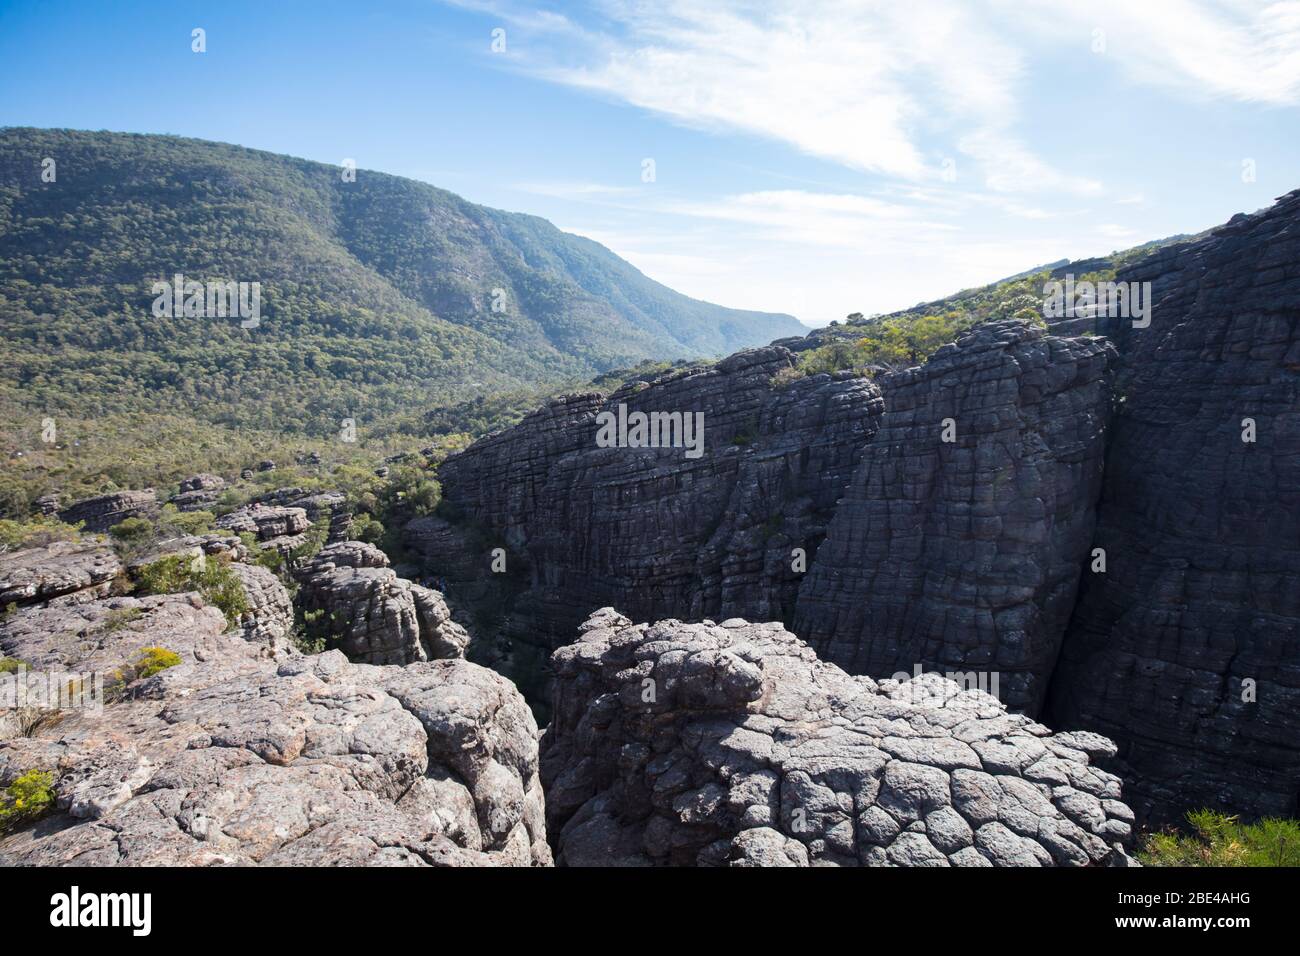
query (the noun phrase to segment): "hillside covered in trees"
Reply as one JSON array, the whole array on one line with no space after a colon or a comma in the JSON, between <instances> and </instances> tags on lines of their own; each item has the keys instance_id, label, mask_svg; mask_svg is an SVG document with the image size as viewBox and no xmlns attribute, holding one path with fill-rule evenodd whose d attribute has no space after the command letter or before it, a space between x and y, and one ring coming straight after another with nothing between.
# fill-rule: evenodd
<instances>
[{"instance_id":1,"label":"hillside covered in trees","mask_svg":"<svg viewBox=\"0 0 1300 956\"><path fill-rule=\"evenodd\" d=\"M478 431L532 400L534 394L635 363L716 356L801 330L791 316L731 310L681 295L651 280L596 242L562 232L543 219L478 206L428 184L361 169L351 182L344 168L218 143L166 136L12 128L0 131L0 319L5 345L0 361L0 397L8 456L32 447L32 434L47 417L86 441L109 436L125 459L133 441L152 431L194 439L194 429L315 437L335 435L343 419L355 419L359 430ZM237 318L156 316L152 286L179 273L196 282L260 282L260 322L246 329Z\"/></svg>"}]
</instances>

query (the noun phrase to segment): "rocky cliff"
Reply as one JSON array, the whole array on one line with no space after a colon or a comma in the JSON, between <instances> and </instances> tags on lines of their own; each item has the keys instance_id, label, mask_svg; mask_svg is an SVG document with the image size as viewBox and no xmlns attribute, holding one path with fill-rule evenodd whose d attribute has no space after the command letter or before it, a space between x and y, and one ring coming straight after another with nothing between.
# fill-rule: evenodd
<instances>
[{"instance_id":1,"label":"rocky cliff","mask_svg":"<svg viewBox=\"0 0 1300 956\"><path fill-rule=\"evenodd\" d=\"M1005 703L1034 715L1043 701L1092 536L1111 401L1108 367L1114 350L1101 338L1059 338L1019 323L981 326L938 352L924 365L879 377L887 411L831 521L828 537L800 590L794 628L824 658L853 672L884 676L916 668L997 674Z\"/></svg>"},{"instance_id":2,"label":"rocky cliff","mask_svg":"<svg viewBox=\"0 0 1300 956\"><path fill-rule=\"evenodd\" d=\"M1120 281L1152 282L1153 309L1148 328L1113 320L1100 328L1116 341L1123 357L1095 544L1106 552L1106 573L1089 575L1068 631L1048 702L1054 726L1086 726L1117 738L1132 801L1142 811L1204 805L1232 812L1297 816L1300 774L1300 194L1297 190L1259 214L1237 217L1202 240L1166 248L1119 274Z\"/></svg>"},{"instance_id":3,"label":"rocky cliff","mask_svg":"<svg viewBox=\"0 0 1300 956\"><path fill-rule=\"evenodd\" d=\"M456 579L487 578L495 553L508 563L490 601L503 632L514 640L559 647L582 615L605 604L636 617L780 619L832 663L878 678L921 667L998 680L1003 703L1062 729L1097 730L1120 745L1111 764L1132 779L1138 816L1160 821L1200 804L1242 813L1296 815L1300 776L1295 714L1300 711L1300 550L1300 191L1196 239L1160 248L1120 273L1120 282L1151 282L1150 324L1100 314L1051 332L1013 321L977 327L918 367L867 378L840 373L787 381L800 342L786 341L605 395L571 396L450 459L442 466L445 517L412 525L407 538L435 571ZM690 460L679 449L600 447L598 415L620 409L704 413L705 453Z\"/></svg>"},{"instance_id":4,"label":"rocky cliff","mask_svg":"<svg viewBox=\"0 0 1300 956\"><path fill-rule=\"evenodd\" d=\"M772 377L792 365L791 353L780 346L741 352L711 367L676 372L650 383L634 382L609 395L589 394L561 398L515 427L447 460L440 472L446 499L463 513L462 527L477 533L448 540L445 528L424 521L409 528L408 540L441 569L449 565L463 577L491 573L494 544L502 548L503 583L513 574L512 635L551 647L567 641L590 608L615 603L642 618L677 615L787 617L792 613L802 573L816 549L883 409L878 389L868 380L845 373L818 375L778 387ZM597 447L598 414L617 414L621 405L627 412L703 414L702 454L689 458L684 447Z\"/></svg>"}]
</instances>

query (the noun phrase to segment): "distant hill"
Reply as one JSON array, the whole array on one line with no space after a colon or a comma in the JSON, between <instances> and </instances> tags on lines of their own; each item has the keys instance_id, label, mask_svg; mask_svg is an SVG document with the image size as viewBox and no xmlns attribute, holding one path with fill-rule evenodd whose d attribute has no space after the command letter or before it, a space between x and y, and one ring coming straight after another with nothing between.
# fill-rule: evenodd
<instances>
[{"instance_id":1,"label":"distant hill","mask_svg":"<svg viewBox=\"0 0 1300 956\"><path fill-rule=\"evenodd\" d=\"M166 136L11 128L0 130L0 406L74 418L177 412L208 424L304 434L333 434L345 416L363 423L473 407L502 394L579 380L639 362L712 357L803 330L792 316L734 310L692 299L654 282L598 243L562 232L543 219L483 207L423 183L364 169L347 183L339 167L224 144ZM261 282L262 307L259 327L242 329L238 319L156 317L151 286L180 272L188 279ZM55 160L55 181L42 181L42 160Z\"/></svg>"}]
</instances>

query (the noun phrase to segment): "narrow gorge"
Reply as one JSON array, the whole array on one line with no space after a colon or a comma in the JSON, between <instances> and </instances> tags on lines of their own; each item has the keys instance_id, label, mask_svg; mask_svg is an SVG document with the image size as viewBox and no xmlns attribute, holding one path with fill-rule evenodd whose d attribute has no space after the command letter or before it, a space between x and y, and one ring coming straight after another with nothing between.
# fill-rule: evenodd
<instances>
[{"instance_id":1,"label":"narrow gorge","mask_svg":"<svg viewBox=\"0 0 1300 956\"><path fill-rule=\"evenodd\" d=\"M444 512L406 527L407 542L463 596L468 611L490 614L520 665L513 677L541 701L547 677L534 662L566 643L591 610L612 605L635 620L780 620L828 662L879 680L918 669L977 678L996 676L1004 704L1061 730L1098 732L1119 743L1106 765L1127 781L1126 797L1142 822L1165 823L1198 805L1251 816L1296 814L1300 773L1300 357L1300 195L1298 191L1193 240L1170 245L1121 268L1116 281L1152 284L1148 325L1101 312L1040 327L1014 320L976 327L917 367L868 377L842 371L789 379L799 353L822 343L822 331L601 393L566 395L443 464ZM597 414L621 404L632 410L704 412L706 454L692 461L678 448L600 448L595 440Z\"/></svg>"}]
</instances>

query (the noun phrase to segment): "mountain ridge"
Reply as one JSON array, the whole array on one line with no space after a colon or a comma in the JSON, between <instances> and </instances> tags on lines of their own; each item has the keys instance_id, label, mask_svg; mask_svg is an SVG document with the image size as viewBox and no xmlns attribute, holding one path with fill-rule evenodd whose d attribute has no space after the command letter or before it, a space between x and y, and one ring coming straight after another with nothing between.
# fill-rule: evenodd
<instances>
[{"instance_id":1,"label":"mountain ridge","mask_svg":"<svg viewBox=\"0 0 1300 956\"><path fill-rule=\"evenodd\" d=\"M229 144L161 135L10 127L0 131L0 307L12 353L0 383L10 399L16 384L36 386L38 403L71 412L84 389L68 374L108 362L136 406L174 400L203 419L257 427L277 424L238 405L284 397L305 379L318 387L309 399L287 402L288 426L321 431L358 404L358 420L416 407L392 393L395 386L417 394L422 407L454 404L475 381L489 391L586 377L639 361L715 356L803 328L792 316L732 310L681 295L653 281L598 243L563 232L545 220L475 204L430 184L365 169L346 183L343 168ZM160 321L148 312L150 284L180 272L191 278L263 282L263 326L249 334L182 319ZM213 403L192 392L193 379L207 379L219 393ZM42 182L42 160L55 159L54 182Z\"/></svg>"}]
</instances>

